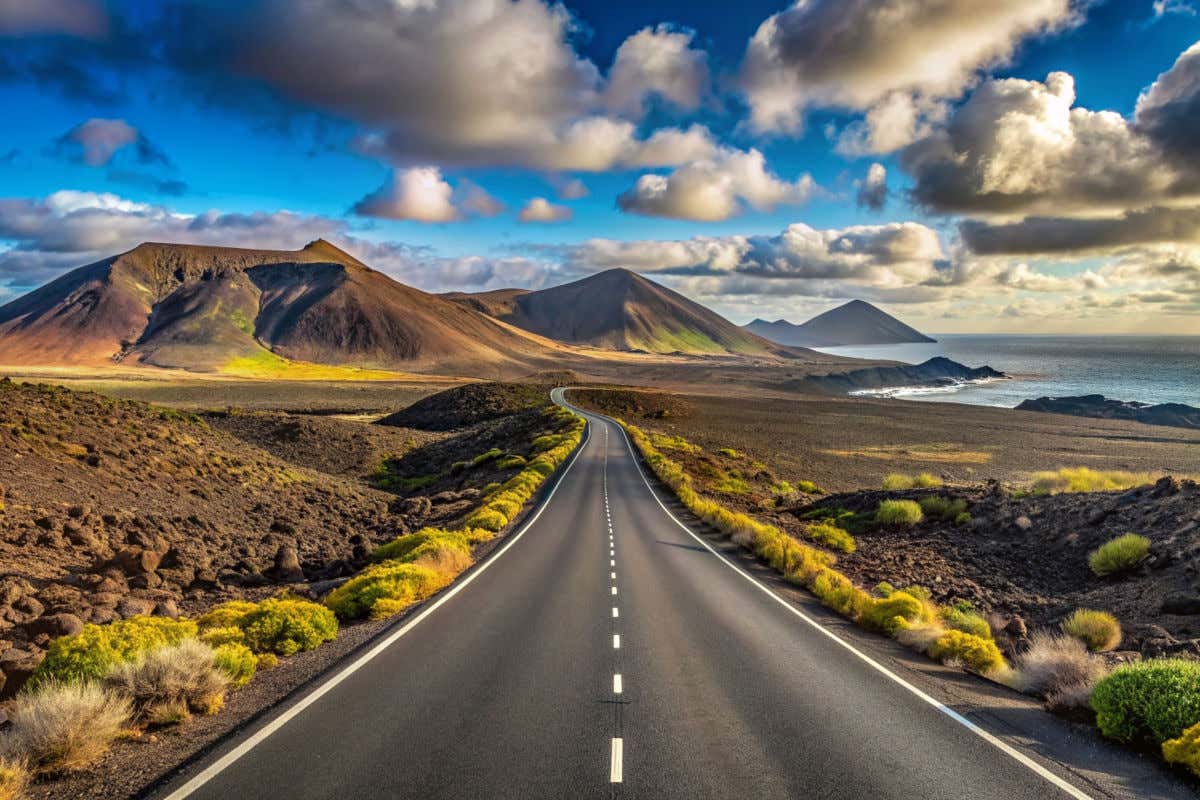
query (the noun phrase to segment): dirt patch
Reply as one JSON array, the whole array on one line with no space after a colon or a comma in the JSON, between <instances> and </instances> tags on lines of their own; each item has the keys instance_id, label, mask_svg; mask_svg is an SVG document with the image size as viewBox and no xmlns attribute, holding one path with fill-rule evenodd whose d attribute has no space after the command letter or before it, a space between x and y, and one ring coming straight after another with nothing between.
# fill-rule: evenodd
<instances>
[{"instance_id":1,"label":"dirt patch","mask_svg":"<svg viewBox=\"0 0 1200 800\"><path fill-rule=\"evenodd\" d=\"M521 383L473 383L445 391L418 401L400 411L378 420L380 425L438 431L460 428L512 414L526 409L550 406L549 385Z\"/></svg>"}]
</instances>

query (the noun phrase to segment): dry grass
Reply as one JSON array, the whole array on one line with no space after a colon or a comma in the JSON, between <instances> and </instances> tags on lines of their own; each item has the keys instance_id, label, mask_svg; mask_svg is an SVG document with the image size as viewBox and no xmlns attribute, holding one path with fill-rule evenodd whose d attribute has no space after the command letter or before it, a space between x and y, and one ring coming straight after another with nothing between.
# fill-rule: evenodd
<instances>
[{"instance_id":1,"label":"dry grass","mask_svg":"<svg viewBox=\"0 0 1200 800\"><path fill-rule=\"evenodd\" d=\"M389 371L292 361L281 357L267 350L255 355L230 359L217 370L224 375L247 378L310 381L390 381L411 378L408 374Z\"/></svg>"},{"instance_id":2,"label":"dry grass","mask_svg":"<svg viewBox=\"0 0 1200 800\"><path fill-rule=\"evenodd\" d=\"M25 796L25 791L30 781L30 776L25 764L17 760L0 757L0 800L22 800Z\"/></svg>"},{"instance_id":3,"label":"dry grass","mask_svg":"<svg viewBox=\"0 0 1200 800\"><path fill-rule=\"evenodd\" d=\"M129 720L131 709L129 701L95 684L67 684L47 683L35 691L18 695L10 714L13 725L0 741L0 757L26 762L33 771L45 773L71 772L87 768L103 757Z\"/></svg>"},{"instance_id":4,"label":"dry grass","mask_svg":"<svg viewBox=\"0 0 1200 800\"><path fill-rule=\"evenodd\" d=\"M1049 494L1083 492L1116 491L1123 490L1155 482L1162 474L1143 472L1138 473L1116 470L1096 470L1086 467L1074 467L1034 473L1031 488L1034 493Z\"/></svg>"},{"instance_id":5,"label":"dry grass","mask_svg":"<svg viewBox=\"0 0 1200 800\"><path fill-rule=\"evenodd\" d=\"M933 443L910 445L890 445L869 447L854 449L832 449L820 450L822 454L844 457L853 457L892 461L893 460L935 463L974 464L985 464L991 461L992 454L984 451L963 449L962 445L946 443Z\"/></svg>"},{"instance_id":6,"label":"dry grass","mask_svg":"<svg viewBox=\"0 0 1200 800\"><path fill-rule=\"evenodd\" d=\"M131 700L137 719L157 724L186 720L189 711L205 714L215 713L221 708L230 679L216 664L214 650L207 645L192 638L174 646L155 649L136 661L119 664L103 680L104 687Z\"/></svg>"},{"instance_id":7,"label":"dry grass","mask_svg":"<svg viewBox=\"0 0 1200 800\"><path fill-rule=\"evenodd\" d=\"M1048 698L1066 691L1076 695L1086 692L1090 696L1090 688L1107 672L1103 661L1091 655L1083 642L1070 636L1039 631L1031 636L1029 646L1017 659L1009 682L1020 691Z\"/></svg>"}]
</instances>

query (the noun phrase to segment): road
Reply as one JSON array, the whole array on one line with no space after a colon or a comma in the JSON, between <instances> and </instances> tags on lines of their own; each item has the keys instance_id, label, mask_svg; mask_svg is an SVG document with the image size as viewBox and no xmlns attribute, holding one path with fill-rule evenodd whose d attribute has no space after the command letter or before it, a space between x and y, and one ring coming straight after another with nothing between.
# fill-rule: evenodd
<instances>
[{"instance_id":1,"label":"road","mask_svg":"<svg viewBox=\"0 0 1200 800\"><path fill-rule=\"evenodd\" d=\"M159 793L170 798L604 798L963 798L1004 800L1104 796L1072 771L967 722L858 646L828 632L803 611L758 585L674 520L646 482L620 428L604 418L589 415L589 436L534 519L454 589L300 702L220 750Z\"/></svg>"}]
</instances>

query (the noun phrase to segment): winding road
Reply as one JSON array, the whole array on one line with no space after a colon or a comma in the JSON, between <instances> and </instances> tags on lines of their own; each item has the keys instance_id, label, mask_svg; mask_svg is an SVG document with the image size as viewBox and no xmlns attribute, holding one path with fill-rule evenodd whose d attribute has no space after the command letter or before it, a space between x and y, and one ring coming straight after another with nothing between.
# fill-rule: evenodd
<instances>
[{"instance_id":1,"label":"winding road","mask_svg":"<svg viewBox=\"0 0 1200 800\"><path fill-rule=\"evenodd\" d=\"M618 425L588 413L588 436L536 513L482 564L355 660L332 672L309 693L217 749L159 791L169 800L244 798L688 798L922 798L1020 800L1025 798L1184 797L1191 793L1160 770L1026 704L987 703L996 693L945 695L936 679L906 666L896 644L837 625L819 608L773 592L675 518L670 500L651 486Z\"/></svg>"}]
</instances>

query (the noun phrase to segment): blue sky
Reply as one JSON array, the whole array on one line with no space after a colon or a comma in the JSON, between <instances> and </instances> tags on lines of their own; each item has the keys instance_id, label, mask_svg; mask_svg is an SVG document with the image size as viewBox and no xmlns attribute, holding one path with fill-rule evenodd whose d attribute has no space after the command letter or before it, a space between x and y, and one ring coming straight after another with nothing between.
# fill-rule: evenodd
<instances>
[{"instance_id":1,"label":"blue sky","mask_svg":"<svg viewBox=\"0 0 1200 800\"><path fill-rule=\"evenodd\" d=\"M238 245L299 246L316 234L333 238L397 278L431 290L547 285L615 265L639 269L743 322L754 316L801 318L858 295L938 330L1196 331L1200 295L1192 233L1169 239L1132 230L1121 241L975 251L959 232L964 221L1003 229L1006 243L1026 236L1030 217L1072 232L1090 220L1165 209L1187 214L1196 203L1186 156L1168 145L1194 131L1193 77L1188 51L1200 38L1200 18L1189 2L1032 0L996 4L995 20L968 34L950 2L739 2L734 13L719 4L574 2L552 7L537 0L449 0L425 15L405 12L389 0L363 2L364 18L345 25L347 4L326 0L307 19L282 2L94 2L90 0L17 0L0 10L0 106L9 111L0 139L0 302L57 274L211 211L221 222L189 228L188 237ZM630 154L657 132L703 131L703 146L588 163L561 141L580 119L630 127L619 143ZM1119 114L1123 131L1067 122L1045 103L1047 74L1058 71L1074 78L1074 92L1057 106ZM317 57L265 64L232 29L250 30L250 40L291 53L316 23L337 27ZM1147 187L1122 197L1121 165L1085 156L1092 147L1144 156ZM1156 134L1137 109L1139 95L1172 69L1167 121ZM882 143L849 148L847 128L867 130L886 107L911 110L914 129L902 135L892 115L877 125ZM491 63L472 64L470 19L489 16ZM874 209L857 200L872 163L886 173L886 203ZM463 198L472 183L505 208L493 216L470 211ZM547 200L554 221L522 221L519 212L536 196ZM899 8L906 23L883 30L871 19L882 4ZM1026 118L1004 137L1001 102L1019 103ZM450 34L426 53L422 25ZM946 65L931 72L912 63L931 51ZM578 178L588 196L564 197L562 187ZM584 154L619 145L583 137ZM987 131L964 133L968 119L990 120ZM375 80L354 77L364 63L381 69ZM371 31L411 27L394 42ZM622 79L613 64L629 49ZM641 31L640 50L622 46ZM1028 147L1029 158L997 148ZM967 176L946 177L947 163Z\"/></svg>"}]
</instances>

